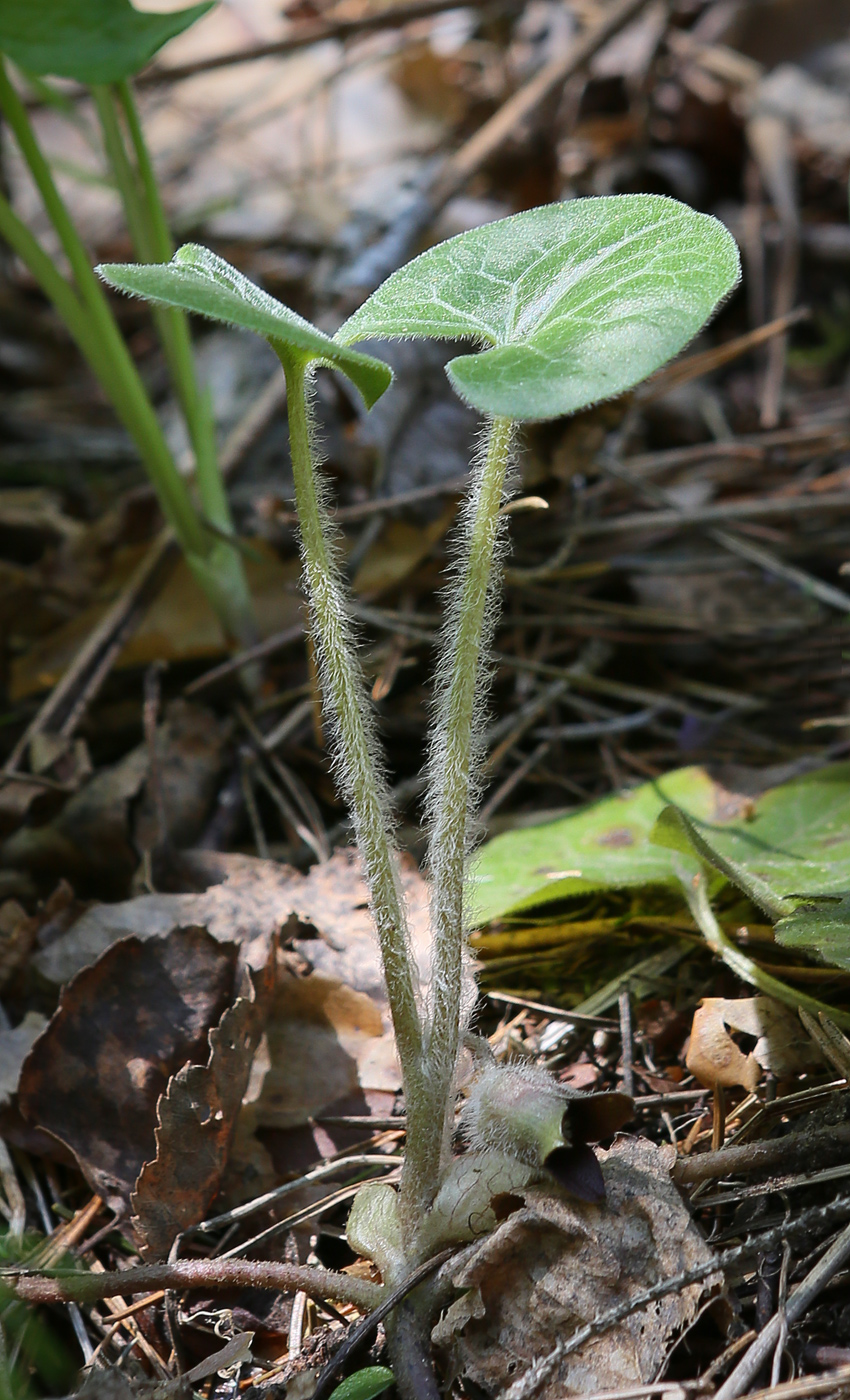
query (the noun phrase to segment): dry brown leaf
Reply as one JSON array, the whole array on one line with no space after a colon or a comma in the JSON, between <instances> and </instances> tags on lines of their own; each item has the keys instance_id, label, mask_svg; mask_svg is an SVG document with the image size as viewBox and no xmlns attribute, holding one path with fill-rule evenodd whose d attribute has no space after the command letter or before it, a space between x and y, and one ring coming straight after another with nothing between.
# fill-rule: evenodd
<instances>
[{"instance_id":1,"label":"dry brown leaf","mask_svg":"<svg viewBox=\"0 0 850 1400\"><path fill-rule=\"evenodd\" d=\"M705 998L695 1013L686 1060L687 1068L707 1087L744 1087L749 1092L755 1091L761 1077L761 1066L752 1054L743 1054L728 1032L724 1015L725 998Z\"/></svg>"},{"instance_id":2,"label":"dry brown leaf","mask_svg":"<svg viewBox=\"0 0 850 1400\"><path fill-rule=\"evenodd\" d=\"M399 1076L394 1051L379 1005L369 996L342 983L314 974L303 979L284 972L270 1012L267 1034L269 1065L253 1114L259 1128L292 1128L364 1089L397 1089Z\"/></svg>"},{"instance_id":3,"label":"dry brown leaf","mask_svg":"<svg viewBox=\"0 0 850 1400\"><path fill-rule=\"evenodd\" d=\"M498 1393L587 1322L660 1282L710 1260L712 1256L669 1177L673 1152L641 1139L621 1139L607 1152L599 1152L607 1193L606 1203L596 1206L582 1203L550 1186L525 1190L525 1206L509 1216L460 1268L453 1282L464 1291L435 1329L434 1336L455 1375L464 1375L489 1395ZM691 1325L720 1280L720 1275L705 1283L690 1286L638 1312L562 1359L535 1395L535 1400L562 1400L563 1396L644 1384L656 1379L678 1337Z\"/></svg>"},{"instance_id":4,"label":"dry brown leaf","mask_svg":"<svg viewBox=\"0 0 850 1400\"><path fill-rule=\"evenodd\" d=\"M154 798L147 786L150 763L147 747L141 744L116 764L103 769L75 794L55 819L42 826L24 825L0 847L0 864L30 872L40 879L70 879L78 890L93 889L120 897L127 893L142 850L151 848L158 840ZM198 838L225 760L230 727L201 705L173 700L157 733L157 751L163 798L169 833L176 846L188 846Z\"/></svg>"},{"instance_id":5,"label":"dry brown leaf","mask_svg":"<svg viewBox=\"0 0 850 1400\"><path fill-rule=\"evenodd\" d=\"M284 962L280 990L269 1015L268 1032L259 1049L251 1089L236 1127L235 1148L228 1172L227 1199L236 1202L268 1182L273 1162L289 1170L295 1149L291 1138L266 1147L254 1135L255 1128L286 1132L335 1105L338 1112L388 1112L401 1085L378 950L356 851L345 849L304 875L284 865L246 856L188 852L184 861L186 872L200 884L218 880L199 894L156 894L89 909L67 932L33 957L34 970L53 986L67 982L119 940L132 936L141 942L161 941L182 925L201 925L220 944L239 947L240 961L257 970L265 966L272 937L291 924L290 957L300 975ZM408 902L413 945L423 982L428 976L429 919L427 887L412 859L403 862L402 879ZM316 1141L302 1144L306 1161L316 1159ZM320 1148L335 1150L324 1138Z\"/></svg>"},{"instance_id":6,"label":"dry brown leaf","mask_svg":"<svg viewBox=\"0 0 850 1400\"><path fill-rule=\"evenodd\" d=\"M22 1114L33 1125L46 1130L71 1149L92 1188L116 1206L125 1204L144 1163L153 1157L157 1102L171 1075L187 1063L207 1059L207 1032L218 1022L233 996L239 946L217 942L204 928L176 929L165 938L154 940L127 939L109 949L96 963L82 971L64 990L56 1013L28 1056L21 1075L19 1097Z\"/></svg>"},{"instance_id":7,"label":"dry brown leaf","mask_svg":"<svg viewBox=\"0 0 850 1400\"><path fill-rule=\"evenodd\" d=\"M368 891L362 875L356 849L336 851L330 861L312 867L297 889L294 908L301 922L315 928L320 940L296 939L293 946L309 961L315 972L338 980L386 1004L379 952L368 904ZM428 979L430 934L427 886L411 857L401 857L401 880L407 903L414 956L423 982Z\"/></svg>"},{"instance_id":8,"label":"dry brown leaf","mask_svg":"<svg viewBox=\"0 0 850 1400\"><path fill-rule=\"evenodd\" d=\"M135 1227L142 1238L142 1252L146 1258L166 1258L177 1234L203 1219L204 1213L217 1194L223 1178L236 1123L268 1009L274 981L274 957L271 949L267 966L255 979L248 976L245 992L224 1013L218 1025L209 1032L209 1057L206 1065L184 1065L171 1079L157 1106L156 1157L143 1166L131 1198Z\"/></svg>"},{"instance_id":9,"label":"dry brown leaf","mask_svg":"<svg viewBox=\"0 0 850 1400\"><path fill-rule=\"evenodd\" d=\"M770 1070L780 1078L823 1063L817 1050L791 1011L771 998L756 996L736 999L704 998L695 1014L687 1055L687 1068L707 1087L742 1087L752 1093L759 1083L762 1068ZM730 1029L755 1038L756 1043L752 1051L745 1055L729 1033Z\"/></svg>"},{"instance_id":10,"label":"dry brown leaf","mask_svg":"<svg viewBox=\"0 0 850 1400\"><path fill-rule=\"evenodd\" d=\"M52 986L62 985L117 941L131 935L143 940L163 938L176 928L192 924L203 926L218 942L242 944L242 960L257 969L264 965L270 938L287 923L294 912L297 892L306 878L289 866L241 855L222 856L216 853L191 852L188 868L201 884L210 883L202 893L141 895L133 899L93 906L61 937L33 957L33 967Z\"/></svg>"},{"instance_id":11,"label":"dry brown leaf","mask_svg":"<svg viewBox=\"0 0 850 1400\"><path fill-rule=\"evenodd\" d=\"M732 999L725 1002L723 1015L726 1023L731 1029L757 1038L751 1054L761 1066L781 1078L823 1065L822 1055L804 1030L798 1017L786 1006L767 996L755 996L751 998Z\"/></svg>"},{"instance_id":12,"label":"dry brown leaf","mask_svg":"<svg viewBox=\"0 0 850 1400\"><path fill-rule=\"evenodd\" d=\"M217 657L227 653L227 642L210 604L182 558L117 660L117 668L145 666L159 660L176 661ZM14 702L55 685L79 649L101 619L109 603L99 603L85 609L12 662L9 689ZM252 541L252 554L245 556L245 566L262 636L270 635L299 621L301 614L301 599L295 587L299 573L299 562L284 563L261 541ZM114 578L101 587L105 597L118 592L139 558L139 551L120 551L115 561Z\"/></svg>"}]
</instances>

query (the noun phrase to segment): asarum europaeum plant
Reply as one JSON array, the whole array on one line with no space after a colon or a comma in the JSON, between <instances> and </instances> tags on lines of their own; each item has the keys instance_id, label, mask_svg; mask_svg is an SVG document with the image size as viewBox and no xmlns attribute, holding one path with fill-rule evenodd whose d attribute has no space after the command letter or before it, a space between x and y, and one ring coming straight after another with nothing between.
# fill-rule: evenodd
<instances>
[{"instance_id":1,"label":"asarum europaeum plant","mask_svg":"<svg viewBox=\"0 0 850 1400\"><path fill-rule=\"evenodd\" d=\"M379 1265L385 1287L392 1290L435 1252L493 1229L502 1203L531 1180L547 1173L587 1200L604 1195L600 1168L587 1144L612 1134L631 1116L625 1095L572 1095L543 1071L499 1065L468 1029L472 1001L466 972L466 876L481 762L488 647L495 619L495 595L506 520L501 512L518 423L564 416L635 386L691 341L739 279L739 258L733 239L717 221L666 197L635 195L579 200L537 208L460 235L427 251L391 276L336 333L328 338L204 248L185 246L167 266L108 265L98 270L112 287L258 332L275 348L286 375L290 437L306 591L339 782L350 808L370 893L404 1082L408 1128L401 1187L371 1183L360 1189L348 1223L349 1242ZM370 407L391 382L383 361L348 348L358 342L403 337L470 339L477 348L450 361L446 373L458 394L484 416L485 429L457 535L436 675L426 803L432 906L431 983L419 988L398 874L388 790L327 509L310 409L310 377L318 364L346 373ZM398 1383L406 1397L437 1394L422 1357L429 1303L422 1287L395 1314L390 1340ZM473 1072L461 1123L469 1150L457 1157L451 1152L459 1063L464 1044L472 1050Z\"/></svg>"}]
</instances>

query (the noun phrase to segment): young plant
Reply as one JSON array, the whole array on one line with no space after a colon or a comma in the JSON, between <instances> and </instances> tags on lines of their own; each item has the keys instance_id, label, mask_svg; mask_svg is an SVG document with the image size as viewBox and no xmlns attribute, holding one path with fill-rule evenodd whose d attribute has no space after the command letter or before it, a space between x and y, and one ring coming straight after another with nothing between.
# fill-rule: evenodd
<instances>
[{"instance_id":1,"label":"young plant","mask_svg":"<svg viewBox=\"0 0 850 1400\"><path fill-rule=\"evenodd\" d=\"M119 192L136 255L145 262L168 261L174 250L129 80L166 42L211 9L211 0L171 14L140 13L126 0L42 0L36 5L0 0L0 108L35 184L64 253L70 276L63 275L26 225L18 218L6 197L0 194L0 233L19 256L66 325L136 445L166 517L184 551L188 563L213 606L227 636L241 646L257 639L253 611L240 554L232 542L233 525L216 455L214 422L208 398L199 390L187 317L176 308L157 313L156 322L194 455L198 505L167 444L155 412L71 216L59 192L19 94L6 71L3 55L13 60L50 101L58 99L40 80L45 74L72 79L89 86L97 111L111 177Z\"/></svg>"},{"instance_id":2,"label":"young plant","mask_svg":"<svg viewBox=\"0 0 850 1400\"><path fill-rule=\"evenodd\" d=\"M260 332L275 348L286 374L291 445L306 587L339 779L352 812L379 939L405 1089L407 1144L399 1193L385 1183L364 1186L355 1201L348 1227L351 1244L376 1261L389 1289L447 1244L470 1239L496 1225L493 1198L518 1189L545 1170L588 1199L600 1199L602 1176L586 1144L613 1133L631 1111L623 1095L574 1096L542 1072L500 1066L467 1028L473 1001L465 972L466 928L465 885L482 744L488 644L495 619L495 591L505 518L501 513L518 422L566 415L634 386L691 340L739 278L735 243L719 223L674 201L654 196L623 196L548 205L478 229L429 250L396 273L329 340L204 249L184 247L168 266L110 265L99 270L112 285L165 306L179 307ZM453 359L446 370L459 395L485 416L484 433L458 535L456 565L447 590L445 628L438 661L428 775L429 872L432 886L432 979L426 994L418 990L398 876L387 790L318 470L308 394L312 369L322 363L347 373L370 405L390 381L385 365L348 348L357 341L406 336L473 340L481 351ZM422 1354L427 1331L427 1295L421 1291L396 1312L391 1334L395 1372L404 1396L435 1394ZM451 1146L459 1060L464 1043L473 1051L474 1079L462 1121L470 1151L453 1158Z\"/></svg>"}]
</instances>

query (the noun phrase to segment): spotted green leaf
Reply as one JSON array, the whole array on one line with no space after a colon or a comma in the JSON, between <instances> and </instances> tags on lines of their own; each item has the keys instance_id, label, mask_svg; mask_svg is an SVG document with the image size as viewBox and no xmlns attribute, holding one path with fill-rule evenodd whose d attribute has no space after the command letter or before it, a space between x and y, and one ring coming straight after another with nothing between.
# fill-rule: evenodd
<instances>
[{"instance_id":1,"label":"spotted green leaf","mask_svg":"<svg viewBox=\"0 0 850 1400\"><path fill-rule=\"evenodd\" d=\"M109 285L155 303L179 308L255 332L266 338L278 352L290 350L343 371L357 387L370 408L392 381L392 373L385 362L342 346L261 289L223 259L199 245L186 244L177 251L169 264L104 264L96 270Z\"/></svg>"},{"instance_id":2,"label":"spotted green leaf","mask_svg":"<svg viewBox=\"0 0 850 1400\"><path fill-rule=\"evenodd\" d=\"M656 886L679 887L669 854L649 839L655 823L665 805L672 803L701 818L715 819L721 810L723 792L701 767L687 767L625 792L611 795L576 812L544 824L516 829L495 837L480 849L471 871L473 921L477 924L596 890Z\"/></svg>"},{"instance_id":3,"label":"spotted green leaf","mask_svg":"<svg viewBox=\"0 0 850 1400\"><path fill-rule=\"evenodd\" d=\"M50 75L65 77L89 84L118 82L139 71L167 41L181 33L211 8L215 0L211 0L169 13L148 13L139 11L127 0L0 0L0 50L26 71L39 76Z\"/></svg>"},{"instance_id":4,"label":"spotted green leaf","mask_svg":"<svg viewBox=\"0 0 850 1400\"><path fill-rule=\"evenodd\" d=\"M740 278L740 261L734 240L718 221L669 198L649 194L575 200L536 208L462 234L428 250L392 275L338 331L336 341L347 345L364 339L418 337L474 340L483 351L451 360L446 372L459 395L478 410L519 420L546 419L568 414L634 386L679 352L697 333Z\"/></svg>"}]
</instances>

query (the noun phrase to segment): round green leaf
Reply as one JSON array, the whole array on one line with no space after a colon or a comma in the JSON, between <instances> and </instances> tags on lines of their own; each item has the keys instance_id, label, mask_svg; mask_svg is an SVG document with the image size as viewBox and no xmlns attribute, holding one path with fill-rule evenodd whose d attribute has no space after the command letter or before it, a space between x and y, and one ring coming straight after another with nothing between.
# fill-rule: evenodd
<instances>
[{"instance_id":1,"label":"round green leaf","mask_svg":"<svg viewBox=\"0 0 850 1400\"><path fill-rule=\"evenodd\" d=\"M185 30L212 7L216 0L207 0L172 13L144 13L136 10L128 0L34 0L0 0L0 49L24 70L37 75L63 76L91 85L121 81L139 71L167 41Z\"/></svg>"},{"instance_id":2,"label":"round green leaf","mask_svg":"<svg viewBox=\"0 0 850 1400\"><path fill-rule=\"evenodd\" d=\"M186 244L177 251L169 264L105 264L97 268L99 275L113 287L159 304L171 306L256 332L269 340L277 352L292 350L341 370L355 383L369 408L392 382L392 372L383 361L343 347L261 289L223 259L199 245Z\"/></svg>"},{"instance_id":3,"label":"round green leaf","mask_svg":"<svg viewBox=\"0 0 850 1400\"><path fill-rule=\"evenodd\" d=\"M376 1366L363 1369L347 1377L332 1393L328 1400L372 1400L386 1390L395 1380L393 1372L386 1367Z\"/></svg>"},{"instance_id":4,"label":"round green leaf","mask_svg":"<svg viewBox=\"0 0 850 1400\"><path fill-rule=\"evenodd\" d=\"M335 338L344 345L371 338L423 337L477 340L484 352L452 359L446 370L459 395L481 412L534 421L569 414L634 386L679 352L696 334L740 278L738 250L729 232L716 220L667 197L630 195L575 200L534 209L464 233L428 250L392 275L342 327Z\"/></svg>"}]
</instances>

